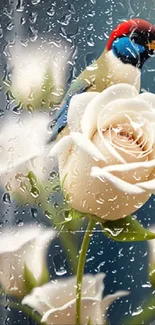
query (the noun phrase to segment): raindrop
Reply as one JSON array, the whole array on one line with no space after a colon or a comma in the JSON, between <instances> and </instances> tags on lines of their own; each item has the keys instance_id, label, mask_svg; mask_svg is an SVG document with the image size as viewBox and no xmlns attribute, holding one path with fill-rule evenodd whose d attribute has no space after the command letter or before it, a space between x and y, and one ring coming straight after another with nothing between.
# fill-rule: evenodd
<instances>
[{"instance_id":1,"label":"raindrop","mask_svg":"<svg viewBox=\"0 0 155 325\"><path fill-rule=\"evenodd\" d=\"M59 23L64 26L68 26L72 16L71 13L70 14L66 14L61 17L59 21L58 19L58 23Z\"/></svg>"},{"instance_id":2,"label":"raindrop","mask_svg":"<svg viewBox=\"0 0 155 325\"><path fill-rule=\"evenodd\" d=\"M25 17L21 17L21 25L24 25L26 22L26 18Z\"/></svg>"},{"instance_id":3,"label":"raindrop","mask_svg":"<svg viewBox=\"0 0 155 325\"><path fill-rule=\"evenodd\" d=\"M22 219L18 219L16 222L16 225L20 227L24 226L24 223Z\"/></svg>"},{"instance_id":4,"label":"raindrop","mask_svg":"<svg viewBox=\"0 0 155 325\"><path fill-rule=\"evenodd\" d=\"M141 314L143 311L142 307L138 307L137 309L138 310L134 312L133 311L132 316L135 316Z\"/></svg>"},{"instance_id":5,"label":"raindrop","mask_svg":"<svg viewBox=\"0 0 155 325\"><path fill-rule=\"evenodd\" d=\"M77 13L76 12L76 11L73 4L70 4L68 8L68 11L73 14Z\"/></svg>"},{"instance_id":6,"label":"raindrop","mask_svg":"<svg viewBox=\"0 0 155 325\"><path fill-rule=\"evenodd\" d=\"M34 198L35 198L39 197L39 193L40 194L38 189L34 187L33 186L30 192L31 196Z\"/></svg>"},{"instance_id":7,"label":"raindrop","mask_svg":"<svg viewBox=\"0 0 155 325\"><path fill-rule=\"evenodd\" d=\"M89 11L88 16L90 17L94 17L95 15L95 11L93 10L91 11Z\"/></svg>"},{"instance_id":8,"label":"raindrop","mask_svg":"<svg viewBox=\"0 0 155 325\"><path fill-rule=\"evenodd\" d=\"M47 10L47 15L51 17L53 17L55 13L55 11L54 7L52 7Z\"/></svg>"},{"instance_id":9,"label":"raindrop","mask_svg":"<svg viewBox=\"0 0 155 325\"><path fill-rule=\"evenodd\" d=\"M67 270L66 270L64 257L59 254L55 255L53 258L54 270L57 276L61 276L67 273Z\"/></svg>"},{"instance_id":10,"label":"raindrop","mask_svg":"<svg viewBox=\"0 0 155 325\"><path fill-rule=\"evenodd\" d=\"M92 30L94 26L93 25L92 23L88 23L87 28L87 30Z\"/></svg>"},{"instance_id":11,"label":"raindrop","mask_svg":"<svg viewBox=\"0 0 155 325\"><path fill-rule=\"evenodd\" d=\"M4 116L4 110L2 109L0 109L0 117Z\"/></svg>"},{"instance_id":12,"label":"raindrop","mask_svg":"<svg viewBox=\"0 0 155 325\"><path fill-rule=\"evenodd\" d=\"M36 208L31 208L31 213L33 218L36 219L37 219L38 215L38 212Z\"/></svg>"},{"instance_id":13,"label":"raindrop","mask_svg":"<svg viewBox=\"0 0 155 325\"><path fill-rule=\"evenodd\" d=\"M18 0L17 7L16 5L16 10L19 12L23 12L24 10L23 0Z\"/></svg>"},{"instance_id":14,"label":"raindrop","mask_svg":"<svg viewBox=\"0 0 155 325\"><path fill-rule=\"evenodd\" d=\"M3 36L3 30L0 24L0 38L4 37Z\"/></svg>"},{"instance_id":15,"label":"raindrop","mask_svg":"<svg viewBox=\"0 0 155 325\"><path fill-rule=\"evenodd\" d=\"M38 36L38 30L31 26L29 28L31 34L30 39L33 43L34 42L37 40Z\"/></svg>"},{"instance_id":16,"label":"raindrop","mask_svg":"<svg viewBox=\"0 0 155 325\"><path fill-rule=\"evenodd\" d=\"M32 12L29 17L29 20L33 25L36 21L38 16L37 12Z\"/></svg>"},{"instance_id":17,"label":"raindrop","mask_svg":"<svg viewBox=\"0 0 155 325\"><path fill-rule=\"evenodd\" d=\"M21 113L23 109L23 107L21 103L19 103L19 104L13 107L13 112L16 114L21 114Z\"/></svg>"},{"instance_id":18,"label":"raindrop","mask_svg":"<svg viewBox=\"0 0 155 325\"><path fill-rule=\"evenodd\" d=\"M93 34L89 34L87 37L87 44L92 47L95 45L94 39L93 38Z\"/></svg>"},{"instance_id":19,"label":"raindrop","mask_svg":"<svg viewBox=\"0 0 155 325\"><path fill-rule=\"evenodd\" d=\"M97 267L97 269L96 267L97 272L101 272L102 265L103 267L105 265L105 261L102 261Z\"/></svg>"},{"instance_id":20,"label":"raindrop","mask_svg":"<svg viewBox=\"0 0 155 325\"><path fill-rule=\"evenodd\" d=\"M11 202L10 194L7 192L5 193L4 193L2 198L3 202L8 204L9 203Z\"/></svg>"},{"instance_id":21,"label":"raindrop","mask_svg":"<svg viewBox=\"0 0 155 325\"><path fill-rule=\"evenodd\" d=\"M31 0L32 5L35 5L39 4L41 0Z\"/></svg>"}]
</instances>

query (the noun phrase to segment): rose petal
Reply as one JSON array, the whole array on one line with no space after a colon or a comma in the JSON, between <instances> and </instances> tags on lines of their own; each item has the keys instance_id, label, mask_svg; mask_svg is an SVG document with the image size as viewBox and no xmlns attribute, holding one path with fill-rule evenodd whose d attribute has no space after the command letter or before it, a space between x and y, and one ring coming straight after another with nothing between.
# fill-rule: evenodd
<instances>
[{"instance_id":1,"label":"rose petal","mask_svg":"<svg viewBox=\"0 0 155 325\"><path fill-rule=\"evenodd\" d=\"M76 300L74 299L62 307L56 309L52 309L45 313L41 321L47 323L47 325L64 325L72 325L76 323ZM92 324L94 324L98 325L103 324L104 321L103 316L101 312L101 303L100 301L96 299L86 298L82 298L81 305L81 323L83 324L87 324L90 320Z\"/></svg>"},{"instance_id":2,"label":"rose petal","mask_svg":"<svg viewBox=\"0 0 155 325\"><path fill-rule=\"evenodd\" d=\"M97 167L93 167L92 169L91 176L96 177L100 179L104 179L108 181L108 183L111 183L113 187L118 189L124 193L126 193L130 195L143 194L145 191L140 188L136 185L131 184L121 179L106 171L105 168L101 168L103 169Z\"/></svg>"},{"instance_id":3,"label":"rose petal","mask_svg":"<svg viewBox=\"0 0 155 325\"><path fill-rule=\"evenodd\" d=\"M102 154L90 140L85 137L81 134L77 132L78 133L74 132L73 134L73 132L70 134L73 140L78 146L79 147L88 154L94 159L98 161L99 160L104 160L102 161L107 162L106 157L102 155Z\"/></svg>"},{"instance_id":4,"label":"rose petal","mask_svg":"<svg viewBox=\"0 0 155 325\"><path fill-rule=\"evenodd\" d=\"M113 294L107 295L102 301L102 313L105 315L107 311L107 310L109 307L115 300L120 298L121 297L129 295L131 293L128 291L118 291Z\"/></svg>"},{"instance_id":5,"label":"rose petal","mask_svg":"<svg viewBox=\"0 0 155 325\"><path fill-rule=\"evenodd\" d=\"M69 152L69 150L71 150L73 144L77 144L83 151L87 152L87 154L94 158L94 159L98 161L99 160L106 161L105 157L104 157L91 141L83 136L81 133L75 132L71 132L70 135L66 136L62 138L54 145L49 154L49 156L59 156L59 155L63 156L63 161L65 162L68 156Z\"/></svg>"},{"instance_id":6,"label":"rose petal","mask_svg":"<svg viewBox=\"0 0 155 325\"><path fill-rule=\"evenodd\" d=\"M124 110L126 113L126 111L130 112L131 116L137 117L138 119L139 114L144 111L152 112L152 111L148 103L143 100L137 100L136 98L132 98L130 99L125 99L127 100L121 99L120 99L112 101L103 108L97 118L99 122L100 127L105 128L105 129L110 126L110 124L111 118L113 122L113 119L116 113L117 114L121 115L122 112L122 120L124 116ZM136 127L136 125L134 125L134 119L133 121L133 126ZM115 123L119 122L118 121L117 119ZM140 125L137 125L137 129L139 126ZM132 118L131 120L131 125L132 123Z\"/></svg>"},{"instance_id":7,"label":"rose petal","mask_svg":"<svg viewBox=\"0 0 155 325\"><path fill-rule=\"evenodd\" d=\"M32 245L30 250L29 247L27 247L28 249L25 255L25 263L29 270L31 270L32 273L36 279L38 281L43 274L45 265L46 265L46 253L50 243L56 236L56 231L55 231L52 229L47 229L40 233L40 234L35 240L35 242L33 246Z\"/></svg>"},{"instance_id":8,"label":"rose petal","mask_svg":"<svg viewBox=\"0 0 155 325\"><path fill-rule=\"evenodd\" d=\"M124 98L124 99L136 97L138 94L136 88L128 84L118 84L110 87L106 89L100 94L93 99L87 106L81 121L81 126L83 134L88 137L91 138L94 133L95 133L96 129L98 115L103 108L109 103L119 98Z\"/></svg>"},{"instance_id":9,"label":"rose petal","mask_svg":"<svg viewBox=\"0 0 155 325\"><path fill-rule=\"evenodd\" d=\"M137 183L137 187L138 186L146 191L151 192L149 193L155 194L155 179L153 179L145 182L141 182Z\"/></svg>"},{"instance_id":10,"label":"rose petal","mask_svg":"<svg viewBox=\"0 0 155 325\"><path fill-rule=\"evenodd\" d=\"M154 160L143 162L138 162L126 164L113 165L104 167L104 170L107 172L115 172L115 171L119 172L123 172L135 170L140 168L144 169L145 168L150 168L155 167L155 159L152 159Z\"/></svg>"},{"instance_id":11,"label":"rose petal","mask_svg":"<svg viewBox=\"0 0 155 325\"><path fill-rule=\"evenodd\" d=\"M79 95L74 95L71 100L69 106L67 120L70 131L79 131L81 127L80 122L81 124L81 119L85 111L87 104L96 97L99 93L97 92L85 92L87 93L77 94Z\"/></svg>"},{"instance_id":12,"label":"rose petal","mask_svg":"<svg viewBox=\"0 0 155 325\"><path fill-rule=\"evenodd\" d=\"M14 169L19 165L29 160L42 153L45 148L47 133L47 129L49 121L49 117L44 114L40 114L34 116L22 118L22 120L14 121L10 120L5 123L1 130L0 135L1 152L0 155L0 173L5 173L6 171L10 171Z\"/></svg>"},{"instance_id":13,"label":"rose petal","mask_svg":"<svg viewBox=\"0 0 155 325\"><path fill-rule=\"evenodd\" d=\"M96 148L100 150L100 152L104 155L105 161L107 164L114 163L126 163L126 161L124 159L112 145L103 135L102 137L102 132L100 131L98 131L94 136L92 139L92 143L96 146Z\"/></svg>"},{"instance_id":14,"label":"rose petal","mask_svg":"<svg viewBox=\"0 0 155 325\"><path fill-rule=\"evenodd\" d=\"M155 94L148 92L144 92L146 93L142 93L137 96L137 99L142 99L149 103L149 104L154 110L155 106Z\"/></svg>"},{"instance_id":15,"label":"rose petal","mask_svg":"<svg viewBox=\"0 0 155 325\"><path fill-rule=\"evenodd\" d=\"M62 279L48 283L42 286L43 287L34 288L31 294L26 296L22 301L22 304L25 304L35 309L40 313L40 310L42 310L41 314L50 308L58 308L63 306L68 303L68 300L72 300L76 298L76 277L70 277L72 278ZM102 273L95 276L93 275L85 275L83 279L82 292L82 296L85 297L96 298L101 299L104 287L103 280L106 274Z\"/></svg>"},{"instance_id":16,"label":"rose petal","mask_svg":"<svg viewBox=\"0 0 155 325\"><path fill-rule=\"evenodd\" d=\"M49 234L49 231L35 225L30 225L32 226L27 226L22 229L13 228L12 230L8 230L4 231L1 235L0 244L0 281L5 290L11 294L19 296L23 294L24 290L24 281L23 277L24 267L28 256L31 255L31 258L34 257L36 250L37 252L36 240L38 237L43 236L44 232L46 233L46 230ZM43 255L39 255L42 259L37 263L42 263L43 260ZM52 229L52 236L52 240L54 236ZM44 253L45 254L46 247L45 246ZM43 253L43 247L41 252ZM31 267L30 263L28 267ZM38 267L38 264L35 266Z\"/></svg>"}]
</instances>

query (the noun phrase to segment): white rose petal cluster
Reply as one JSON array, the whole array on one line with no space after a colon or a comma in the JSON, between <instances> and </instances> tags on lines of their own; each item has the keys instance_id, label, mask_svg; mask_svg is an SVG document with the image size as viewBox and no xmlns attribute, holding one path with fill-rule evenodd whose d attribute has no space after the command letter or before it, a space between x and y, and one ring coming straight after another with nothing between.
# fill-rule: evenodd
<instances>
[{"instance_id":1,"label":"white rose petal cluster","mask_svg":"<svg viewBox=\"0 0 155 325\"><path fill-rule=\"evenodd\" d=\"M26 289L25 276L25 269L32 274L36 282L36 285L40 285L41 281L45 274L47 268L46 261L47 250L51 241L56 237L56 232L52 229L48 229L31 224L20 228L14 227L11 229L7 229L2 232L0 236L0 283L4 291L8 294L15 296L20 297L24 296L27 291Z\"/></svg>"},{"instance_id":2,"label":"white rose petal cluster","mask_svg":"<svg viewBox=\"0 0 155 325\"><path fill-rule=\"evenodd\" d=\"M31 294L24 297L22 303L28 305L39 313L42 317L42 322L44 322L48 325L72 325L76 324L76 277L72 277L54 281L53 281L42 286L34 289ZM98 325L105 324L107 310L110 305L114 301L118 298L128 295L128 291L117 291L116 293L106 296L103 300L102 296L104 288L103 277L104 279L105 275L101 273L96 275L85 275L83 279L82 295L81 308L81 324L87 324L89 323Z\"/></svg>"},{"instance_id":3,"label":"white rose petal cluster","mask_svg":"<svg viewBox=\"0 0 155 325\"><path fill-rule=\"evenodd\" d=\"M155 95L151 93L144 93L139 95L133 86L126 84L118 84L108 88L101 93L97 93L89 92L74 96L71 100L68 113L68 126L71 133L67 136L62 138L51 151L51 155L58 154L59 160L59 167L60 177L66 197L72 207L81 212L95 215L105 220L113 220L122 218L134 212L144 204L155 191Z\"/></svg>"},{"instance_id":4,"label":"white rose petal cluster","mask_svg":"<svg viewBox=\"0 0 155 325\"><path fill-rule=\"evenodd\" d=\"M23 104L28 105L32 108L32 106L38 109L40 109L44 102L48 105L51 100L53 104L61 103L60 102L64 92L66 75L67 60L69 53L67 48L64 50L60 45L54 46L46 41L42 42L38 40L37 42L29 44L25 47L18 43L11 49L11 59L9 63L12 71L11 80L11 91L17 100Z\"/></svg>"},{"instance_id":5,"label":"white rose petal cluster","mask_svg":"<svg viewBox=\"0 0 155 325\"><path fill-rule=\"evenodd\" d=\"M0 137L0 184L5 187L8 192L18 195L20 199L30 202L34 200L33 193L31 193L32 185L28 175L30 171L36 177L38 182L44 186L48 179L50 172L53 168L52 159L48 156L49 149L46 143L49 135L48 132L48 128L50 120L48 114L44 113L38 113L29 116L28 113L18 118L12 118L10 117L4 121L4 125L1 126Z\"/></svg>"}]
</instances>

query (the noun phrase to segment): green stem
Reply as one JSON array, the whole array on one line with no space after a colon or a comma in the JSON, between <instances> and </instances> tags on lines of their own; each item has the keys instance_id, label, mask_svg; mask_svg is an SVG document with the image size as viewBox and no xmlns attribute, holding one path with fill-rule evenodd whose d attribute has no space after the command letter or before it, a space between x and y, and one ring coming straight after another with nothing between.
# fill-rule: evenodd
<instances>
[{"instance_id":1,"label":"green stem","mask_svg":"<svg viewBox=\"0 0 155 325\"><path fill-rule=\"evenodd\" d=\"M133 325L137 324L139 325L144 324L148 324L152 321L155 320L155 294L152 294L147 300L141 307L141 313L140 313L137 315L126 318L128 319L121 324L125 325Z\"/></svg>"},{"instance_id":2,"label":"green stem","mask_svg":"<svg viewBox=\"0 0 155 325\"><path fill-rule=\"evenodd\" d=\"M75 240L74 236L76 236L70 232L67 228L67 225L65 225L63 229L65 230L63 232L63 230L59 232L60 236L60 240L65 251L71 266L72 273L75 274L76 274L77 266L77 260L78 248L75 244ZM42 200L41 205L41 207L45 213L52 217L51 218L51 219L55 226L57 227L56 223L58 223L54 220L57 220L57 216L53 217L55 212L52 206L51 207L49 203L46 203L46 200Z\"/></svg>"},{"instance_id":3,"label":"green stem","mask_svg":"<svg viewBox=\"0 0 155 325\"><path fill-rule=\"evenodd\" d=\"M81 300L82 286L82 282L84 271L86 258L88 247L90 242L91 236L95 222L93 218L90 218L83 240L79 257L77 270L77 274L76 291L76 325L80 325L81 323Z\"/></svg>"},{"instance_id":4,"label":"green stem","mask_svg":"<svg viewBox=\"0 0 155 325\"><path fill-rule=\"evenodd\" d=\"M68 261L69 259L70 263L73 275L74 274L76 274L77 266L77 253L78 253L76 248L74 244L74 240L73 236L75 236L68 232L70 231L65 232L61 231L63 232L60 232L60 239L65 250L68 256Z\"/></svg>"}]
</instances>

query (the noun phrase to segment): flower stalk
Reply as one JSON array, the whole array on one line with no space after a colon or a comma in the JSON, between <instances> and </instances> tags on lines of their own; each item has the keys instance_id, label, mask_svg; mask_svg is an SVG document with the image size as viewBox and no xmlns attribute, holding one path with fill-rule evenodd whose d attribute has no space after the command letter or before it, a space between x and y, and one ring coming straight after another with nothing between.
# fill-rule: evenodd
<instances>
[{"instance_id":1,"label":"flower stalk","mask_svg":"<svg viewBox=\"0 0 155 325\"><path fill-rule=\"evenodd\" d=\"M82 286L82 282L84 273L84 269L85 265L87 252L91 237L93 229L95 224L95 220L92 218L90 218L85 234L83 240L81 248L78 262L77 273L76 292L76 325L80 325L81 323L81 300Z\"/></svg>"}]
</instances>

